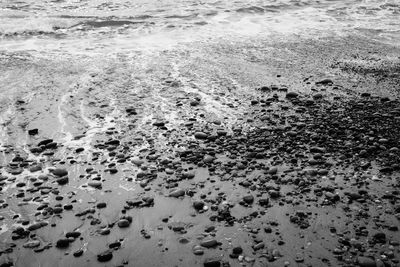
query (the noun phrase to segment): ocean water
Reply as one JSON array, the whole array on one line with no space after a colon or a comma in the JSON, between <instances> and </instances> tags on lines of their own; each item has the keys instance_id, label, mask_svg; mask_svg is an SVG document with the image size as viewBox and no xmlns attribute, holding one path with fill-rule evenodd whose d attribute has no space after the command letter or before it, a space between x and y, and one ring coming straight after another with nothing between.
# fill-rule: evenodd
<instances>
[{"instance_id":1,"label":"ocean water","mask_svg":"<svg viewBox=\"0 0 400 267\"><path fill-rule=\"evenodd\" d=\"M159 1L151 0L115 0L111 1L101 0L56 0L52 1L36 0L17 1L13 0L0 1L0 48L9 51L41 51L63 53L113 53L117 52L160 49L166 49L195 42L233 42L245 38L275 38L279 36L283 38L299 37L314 38L349 35L366 37L378 41L396 45L400 44L400 4L398 0L272 0L265 1L253 0L225 1L227 0L213 1L208 0L200 1L187 0L179 1L163 0Z\"/></svg>"}]
</instances>

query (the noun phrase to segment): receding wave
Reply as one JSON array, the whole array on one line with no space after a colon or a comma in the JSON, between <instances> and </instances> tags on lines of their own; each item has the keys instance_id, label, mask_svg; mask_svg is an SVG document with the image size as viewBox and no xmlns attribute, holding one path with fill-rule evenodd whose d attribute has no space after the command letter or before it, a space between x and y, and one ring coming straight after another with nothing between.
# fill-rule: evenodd
<instances>
[{"instance_id":1,"label":"receding wave","mask_svg":"<svg viewBox=\"0 0 400 267\"><path fill-rule=\"evenodd\" d=\"M56 30L58 29L56 29L53 31L33 30L17 31L13 32L9 32L3 33L5 32L0 32L0 37L6 38L9 37L24 37L43 36L52 36L56 38L61 38L66 35L64 34L66 33L57 32Z\"/></svg>"},{"instance_id":2,"label":"receding wave","mask_svg":"<svg viewBox=\"0 0 400 267\"><path fill-rule=\"evenodd\" d=\"M82 22L72 26L71 28L77 27L79 26L96 28L109 27L119 27L128 25L144 23L142 22L126 20L105 20L99 21L95 20L97 21L88 21Z\"/></svg>"},{"instance_id":3,"label":"receding wave","mask_svg":"<svg viewBox=\"0 0 400 267\"><path fill-rule=\"evenodd\" d=\"M249 7L245 7L237 9L236 11L240 13L264 13L265 11L265 9L261 7L255 6L251 6Z\"/></svg>"},{"instance_id":4,"label":"receding wave","mask_svg":"<svg viewBox=\"0 0 400 267\"><path fill-rule=\"evenodd\" d=\"M197 12L196 14L184 15L170 15L165 17L165 18L172 19L190 19L198 17L198 16Z\"/></svg>"}]
</instances>

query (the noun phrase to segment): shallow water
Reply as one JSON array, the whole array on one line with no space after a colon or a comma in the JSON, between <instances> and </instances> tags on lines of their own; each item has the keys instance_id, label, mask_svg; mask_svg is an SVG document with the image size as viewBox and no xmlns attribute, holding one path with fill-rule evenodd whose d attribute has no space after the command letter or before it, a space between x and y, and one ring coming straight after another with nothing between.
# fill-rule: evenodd
<instances>
[{"instance_id":1,"label":"shallow water","mask_svg":"<svg viewBox=\"0 0 400 267\"><path fill-rule=\"evenodd\" d=\"M397 44L400 43L400 5L397 0L345 1L286 0L270 1L165 1L41 1L1 1L0 6L0 29L2 48L19 51L31 49L35 51L50 52L84 53L105 52L111 53L153 49L167 49L183 43L218 41L220 39L231 41L246 37L269 38L275 35L312 37L352 35L361 35L375 40Z\"/></svg>"}]
</instances>

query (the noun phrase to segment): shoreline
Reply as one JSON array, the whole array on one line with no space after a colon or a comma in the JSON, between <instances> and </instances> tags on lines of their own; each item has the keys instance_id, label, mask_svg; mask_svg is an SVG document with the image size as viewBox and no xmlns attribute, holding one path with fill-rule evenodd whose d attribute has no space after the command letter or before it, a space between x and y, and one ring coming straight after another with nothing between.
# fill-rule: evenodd
<instances>
[{"instance_id":1,"label":"shoreline","mask_svg":"<svg viewBox=\"0 0 400 267\"><path fill-rule=\"evenodd\" d=\"M399 258L399 236L397 226L400 218L399 201L399 137L400 104L398 93L400 82L398 48L355 38L342 39L302 40L295 42L240 42L194 47L107 61L67 62L33 57L19 60L2 58L3 83L15 110L14 116L6 122L8 139L1 152L1 231L0 264L12 263L16 266L65 266L74 265L178 266L286 266L363 266L397 266ZM64 143L61 129L86 146L77 146ZM33 96L24 99L28 91Z\"/></svg>"}]
</instances>

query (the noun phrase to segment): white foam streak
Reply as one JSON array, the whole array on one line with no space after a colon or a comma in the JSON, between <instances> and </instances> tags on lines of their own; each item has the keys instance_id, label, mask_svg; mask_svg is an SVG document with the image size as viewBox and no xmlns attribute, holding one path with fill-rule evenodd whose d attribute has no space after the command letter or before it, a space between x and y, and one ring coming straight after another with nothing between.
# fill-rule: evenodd
<instances>
[{"instance_id":1,"label":"white foam streak","mask_svg":"<svg viewBox=\"0 0 400 267\"><path fill-rule=\"evenodd\" d=\"M1 114L0 115L0 143L3 147L4 146L8 139L7 128L7 123L9 123L15 113L15 108L13 105L9 105L9 107Z\"/></svg>"},{"instance_id":2,"label":"white foam streak","mask_svg":"<svg viewBox=\"0 0 400 267\"><path fill-rule=\"evenodd\" d=\"M116 103L115 99L111 99L110 105L114 110L106 116L104 120L96 119L92 119L86 115L85 101L81 99L80 106L80 115L84 123L86 123L88 129L85 133L84 137L77 139L73 139L71 135L71 137L65 138L63 145L70 148L85 148L83 153L87 153L93 150L92 143L93 138L98 134L100 134L106 131L110 128L116 126L116 119L121 115Z\"/></svg>"}]
</instances>

